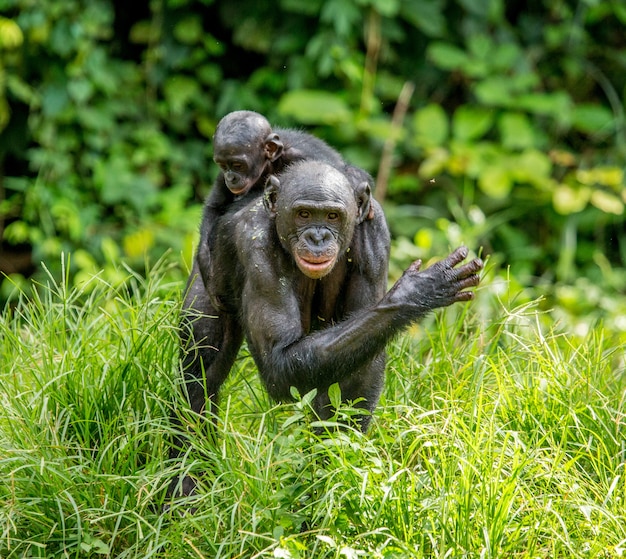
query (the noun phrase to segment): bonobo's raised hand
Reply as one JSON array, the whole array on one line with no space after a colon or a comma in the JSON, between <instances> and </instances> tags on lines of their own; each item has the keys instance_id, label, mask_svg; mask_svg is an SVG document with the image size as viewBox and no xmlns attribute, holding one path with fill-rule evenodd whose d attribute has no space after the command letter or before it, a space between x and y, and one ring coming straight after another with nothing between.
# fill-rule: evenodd
<instances>
[{"instance_id":1,"label":"bonobo's raised hand","mask_svg":"<svg viewBox=\"0 0 626 559\"><path fill-rule=\"evenodd\" d=\"M467 301L473 299L474 293L465 289L478 285L480 279L478 273L483 267L483 261L477 258L461 266L457 267L468 255L467 247L460 247L450 254L447 258L436 263L425 270L420 271L421 261L416 261L410 266L387 294L388 302L394 305L405 305L414 306L417 316L433 309L448 306L456 302Z\"/></svg>"}]
</instances>

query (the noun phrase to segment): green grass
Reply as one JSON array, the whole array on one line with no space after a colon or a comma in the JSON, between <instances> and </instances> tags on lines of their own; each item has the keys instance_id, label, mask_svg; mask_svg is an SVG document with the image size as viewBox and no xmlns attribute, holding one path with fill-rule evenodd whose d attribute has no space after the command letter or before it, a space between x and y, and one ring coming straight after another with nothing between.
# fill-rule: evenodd
<instances>
[{"instance_id":1,"label":"green grass","mask_svg":"<svg viewBox=\"0 0 626 559\"><path fill-rule=\"evenodd\" d=\"M3 312L0 324L0 557L240 558L410 558L433 557L618 558L626 553L626 480L624 344L617 335L596 326L584 340L558 331L532 303L500 302L488 282L473 305L445 310L405 335L390 346L387 387L368 436L348 430L321 438L311 422L306 396L296 404L274 405L261 388L251 359L244 349L226 386L217 445L191 434L191 450L179 461L169 461L167 453L172 408L185 409L179 393L176 326L181 286L167 284L162 266L144 280L132 274L118 287L95 279L82 289L68 289L52 282L35 297ZM202 475L198 495L162 511L168 481L180 471ZM198 425L203 420L186 412L184 421Z\"/></svg>"}]
</instances>

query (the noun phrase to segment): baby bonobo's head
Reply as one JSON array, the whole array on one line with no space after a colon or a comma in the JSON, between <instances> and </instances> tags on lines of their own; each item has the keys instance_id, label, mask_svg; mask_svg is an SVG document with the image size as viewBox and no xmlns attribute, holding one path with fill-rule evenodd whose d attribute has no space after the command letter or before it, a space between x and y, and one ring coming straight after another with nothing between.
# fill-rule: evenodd
<instances>
[{"instance_id":1,"label":"baby bonobo's head","mask_svg":"<svg viewBox=\"0 0 626 559\"><path fill-rule=\"evenodd\" d=\"M236 111L228 114L219 121L213 138L214 160L222 171L227 188L236 196L244 195L256 186L262 187L266 173L271 171L271 163L281 156L283 149L283 145L277 134L273 133L270 125L266 118L260 114L252 111Z\"/></svg>"}]
</instances>

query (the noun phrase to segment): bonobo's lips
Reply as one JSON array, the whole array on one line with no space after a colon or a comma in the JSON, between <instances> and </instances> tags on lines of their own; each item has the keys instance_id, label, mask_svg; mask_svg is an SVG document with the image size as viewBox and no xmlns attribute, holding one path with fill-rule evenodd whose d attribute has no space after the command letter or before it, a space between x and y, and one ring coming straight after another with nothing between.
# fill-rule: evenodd
<instances>
[{"instance_id":1,"label":"bonobo's lips","mask_svg":"<svg viewBox=\"0 0 626 559\"><path fill-rule=\"evenodd\" d=\"M237 188L232 187L227 185L232 194L236 196L242 195L246 193L248 191L249 187L248 185L244 185L243 187Z\"/></svg>"},{"instance_id":2,"label":"bonobo's lips","mask_svg":"<svg viewBox=\"0 0 626 559\"><path fill-rule=\"evenodd\" d=\"M307 255L306 258L296 254L296 263L299 269L308 277L314 279L318 279L324 276L330 272L334 265L335 261L335 257Z\"/></svg>"}]
</instances>

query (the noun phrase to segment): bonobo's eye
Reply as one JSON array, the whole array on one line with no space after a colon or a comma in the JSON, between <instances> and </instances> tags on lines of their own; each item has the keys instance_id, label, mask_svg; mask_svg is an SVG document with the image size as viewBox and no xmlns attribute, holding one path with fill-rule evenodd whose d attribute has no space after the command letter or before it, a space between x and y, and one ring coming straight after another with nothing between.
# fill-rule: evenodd
<instances>
[{"instance_id":1,"label":"bonobo's eye","mask_svg":"<svg viewBox=\"0 0 626 559\"><path fill-rule=\"evenodd\" d=\"M307 210L299 210L297 215L298 215L299 218L305 220L310 218L310 212Z\"/></svg>"},{"instance_id":2,"label":"bonobo's eye","mask_svg":"<svg viewBox=\"0 0 626 559\"><path fill-rule=\"evenodd\" d=\"M327 215L327 220L332 222L340 220L339 219L339 214L336 212L329 212Z\"/></svg>"},{"instance_id":3,"label":"bonobo's eye","mask_svg":"<svg viewBox=\"0 0 626 559\"><path fill-rule=\"evenodd\" d=\"M233 162L231 166L231 170L238 172L240 172L244 171L245 167L242 162Z\"/></svg>"}]
</instances>

